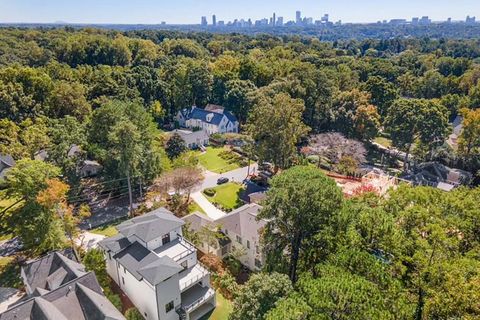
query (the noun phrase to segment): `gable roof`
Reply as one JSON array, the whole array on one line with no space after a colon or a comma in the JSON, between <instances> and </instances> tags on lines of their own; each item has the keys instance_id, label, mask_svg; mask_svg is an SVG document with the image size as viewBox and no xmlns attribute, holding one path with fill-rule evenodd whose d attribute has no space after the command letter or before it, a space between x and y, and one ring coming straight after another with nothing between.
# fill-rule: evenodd
<instances>
[{"instance_id":1,"label":"gable roof","mask_svg":"<svg viewBox=\"0 0 480 320\"><path fill-rule=\"evenodd\" d=\"M147 242L158 238L184 225L185 223L182 219L178 218L170 211L164 208L160 208L149 213L129 220L117 226L118 231L125 237L129 237L134 235L142 241Z\"/></svg>"},{"instance_id":2,"label":"gable roof","mask_svg":"<svg viewBox=\"0 0 480 320\"><path fill-rule=\"evenodd\" d=\"M210 123L215 125L219 125L224 117L224 114L212 111L205 110L200 108L194 107L191 112L190 115L190 119L193 119L200 120L203 122Z\"/></svg>"},{"instance_id":3,"label":"gable roof","mask_svg":"<svg viewBox=\"0 0 480 320\"><path fill-rule=\"evenodd\" d=\"M220 224L223 230L227 230L232 232L242 237L247 239L258 238L260 230L268 223L264 220L257 221L256 218L258 213L262 207L257 204L248 204L233 211L220 219L216 220L216 223Z\"/></svg>"},{"instance_id":4,"label":"gable roof","mask_svg":"<svg viewBox=\"0 0 480 320\"><path fill-rule=\"evenodd\" d=\"M153 285L156 285L160 283L183 270L183 268L172 259L166 256L160 257L137 242L135 242L113 257L138 280L144 279Z\"/></svg>"},{"instance_id":5,"label":"gable roof","mask_svg":"<svg viewBox=\"0 0 480 320\"><path fill-rule=\"evenodd\" d=\"M41 296L35 296L12 306L6 311L0 315L0 320L28 320L32 319L39 320L88 320L95 319L126 320L123 316L111 303L103 294L100 286L93 272L89 272L74 280L60 287Z\"/></svg>"},{"instance_id":6,"label":"gable roof","mask_svg":"<svg viewBox=\"0 0 480 320\"><path fill-rule=\"evenodd\" d=\"M53 290L72 280L85 274L86 274L85 267L77 261L71 249L69 249L62 251L56 251L48 254L23 266L21 271L28 294L32 294L36 289L40 292L45 292L42 290Z\"/></svg>"}]
</instances>

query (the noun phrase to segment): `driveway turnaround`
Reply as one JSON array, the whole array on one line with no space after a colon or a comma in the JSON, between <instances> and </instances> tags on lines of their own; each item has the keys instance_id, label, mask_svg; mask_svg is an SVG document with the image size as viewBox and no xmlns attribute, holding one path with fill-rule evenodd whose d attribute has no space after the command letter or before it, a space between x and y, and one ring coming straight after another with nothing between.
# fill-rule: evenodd
<instances>
[{"instance_id":1,"label":"driveway turnaround","mask_svg":"<svg viewBox=\"0 0 480 320\"><path fill-rule=\"evenodd\" d=\"M217 186L217 179L221 177L226 177L232 182L242 183L246 179L249 172L251 174L256 172L258 168L256 163L251 163L250 168L246 167L237 169L221 174L217 174L212 172L208 172L204 173L205 178L202 183L196 188L194 193L191 194L191 198L195 201L210 218L214 220L218 219L226 215L225 212L217 208L203 195L201 191L207 188L212 188Z\"/></svg>"}]
</instances>

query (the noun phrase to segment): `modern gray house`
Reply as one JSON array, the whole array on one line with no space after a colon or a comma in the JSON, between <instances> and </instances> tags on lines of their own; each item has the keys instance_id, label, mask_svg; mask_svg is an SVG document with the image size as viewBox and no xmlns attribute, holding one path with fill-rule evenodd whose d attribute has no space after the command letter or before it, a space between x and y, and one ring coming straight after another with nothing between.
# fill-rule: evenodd
<instances>
[{"instance_id":1,"label":"modern gray house","mask_svg":"<svg viewBox=\"0 0 480 320\"><path fill-rule=\"evenodd\" d=\"M108 273L137 308L145 319L162 320L197 320L216 307L215 292L210 285L210 272L197 261L197 249L182 236L182 226L186 223L165 208L161 208L147 214L128 220L117 227L120 234L102 241L98 244L104 251Z\"/></svg>"}]
</instances>

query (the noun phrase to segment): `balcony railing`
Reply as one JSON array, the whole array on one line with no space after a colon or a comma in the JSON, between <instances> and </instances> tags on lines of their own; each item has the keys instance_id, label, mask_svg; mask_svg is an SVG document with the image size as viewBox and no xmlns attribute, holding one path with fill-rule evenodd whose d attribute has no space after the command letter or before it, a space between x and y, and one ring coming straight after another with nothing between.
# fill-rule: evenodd
<instances>
[{"instance_id":1,"label":"balcony railing","mask_svg":"<svg viewBox=\"0 0 480 320\"><path fill-rule=\"evenodd\" d=\"M182 307L185 311L185 312L189 313L201 305L206 301L215 295L215 291L211 288L210 288L205 295L193 302L188 305L182 305Z\"/></svg>"},{"instance_id":2,"label":"balcony railing","mask_svg":"<svg viewBox=\"0 0 480 320\"><path fill-rule=\"evenodd\" d=\"M196 247L184 238L182 236L178 235L178 239L180 244L183 245L186 249L186 250L172 257L172 258L174 261L178 261L196 252Z\"/></svg>"},{"instance_id":3,"label":"balcony railing","mask_svg":"<svg viewBox=\"0 0 480 320\"><path fill-rule=\"evenodd\" d=\"M200 273L192 278L185 281L180 281L180 290L183 291L195 284L207 275L209 274L209 271L205 268L199 263L197 261L197 263L194 268L198 268L200 272Z\"/></svg>"}]
</instances>

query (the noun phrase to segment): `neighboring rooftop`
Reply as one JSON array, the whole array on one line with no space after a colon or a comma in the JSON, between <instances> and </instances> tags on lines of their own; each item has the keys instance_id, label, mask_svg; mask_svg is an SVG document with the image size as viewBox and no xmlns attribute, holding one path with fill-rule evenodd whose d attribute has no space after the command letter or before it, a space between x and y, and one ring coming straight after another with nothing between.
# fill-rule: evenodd
<instances>
[{"instance_id":1,"label":"neighboring rooftop","mask_svg":"<svg viewBox=\"0 0 480 320\"><path fill-rule=\"evenodd\" d=\"M77 260L71 249L52 252L23 266L21 271L25 284L28 295L36 292L42 294L48 291L54 290L82 275L86 274L85 267L77 261Z\"/></svg>"},{"instance_id":2,"label":"neighboring rooftop","mask_svg":"<svg viewBox=\"0 0 480 320\"><path fill-rule=\"evenodd\" d=\"M147 242L156 239L185 224L183 220L174 216L171 212L164 208L160 208L149 213L129 220L117 226L119 232L126 237L129 237L134 235L142 241Z\"/></svg>"},{"instance_id":3,"label":"neighboring rooftop","mask_svg":"<svg viewBox=\"0 0 480 320\"><path fill-rule=\"evenodd\" d=\"M202 122L211 123L218 126L225 115L229 121L233 122L237 121L236 117L230 112L225 110L221 107L221 109L217 108L220 106L211 107L208 109L204 109L193 106L191 109L186 109L182 110L182 115L187 119L192 119L201 120Z\"/></svg>"},{"instance_id":4,"label":"neighboring rooftop","mask_svg":"<svg viewBox=\"0 0 480 320\"><path fill-rule=\"evenodd\" d=\"M54 290L47 292L40 296L34 296L12 306L6 311L0 315L0 320L87 320L99 319L118 320L126 320L123 316L111 303L103 294L102 290L93 272L89 272L77 278Z\"/></svg>"},{"instance_id":5,"label":"neighboring rooftop","mask_svg":"<svg viewBox=\"0 0 480 320\"><path fill-rule=\"evenodd\" d=\"M222 226L222 229L227 229L230 233L230 231L247 238L254 238L258 237L258 233L260 228L262 228L266 225L266 221L262 220L257 220L257 215L262 207L257 204L248 204L239 208L235 210L223 217L214 222Z\"/></svg>"}]
</instances>

